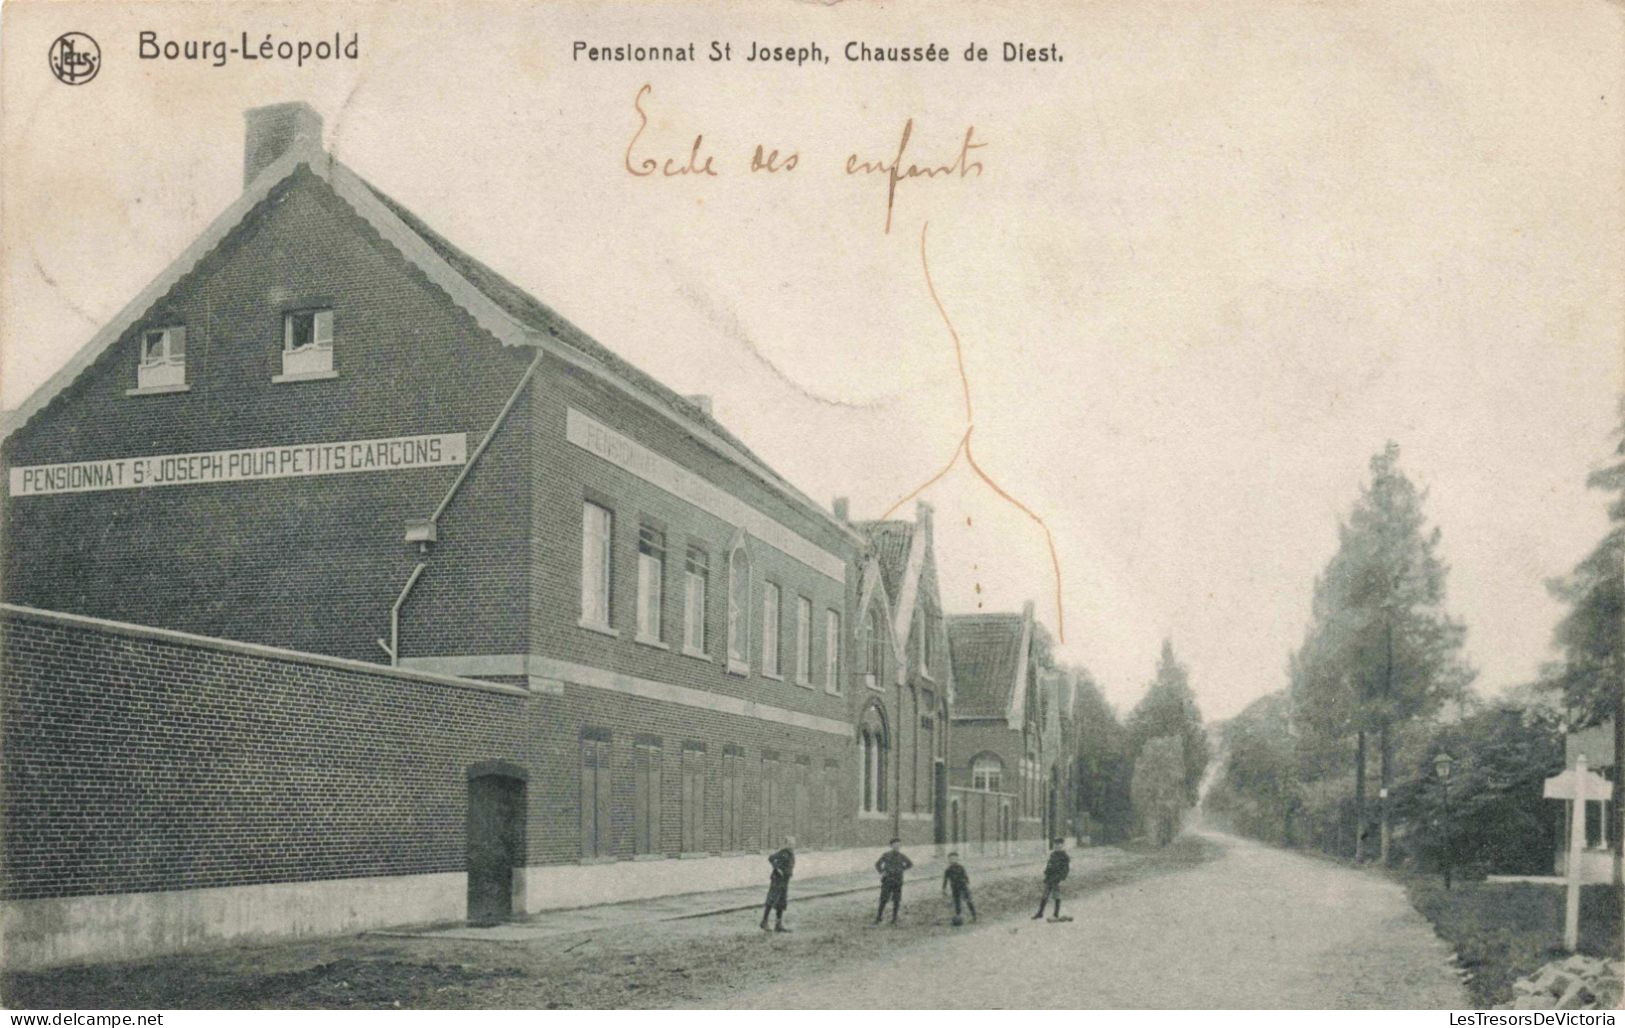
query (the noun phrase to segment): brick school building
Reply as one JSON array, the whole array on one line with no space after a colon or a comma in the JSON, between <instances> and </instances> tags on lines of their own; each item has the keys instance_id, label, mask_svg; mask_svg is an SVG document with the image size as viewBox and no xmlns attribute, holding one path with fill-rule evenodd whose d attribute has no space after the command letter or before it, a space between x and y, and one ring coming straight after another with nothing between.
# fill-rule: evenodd
<instances>
[{"instance_id":1,"label":"brick school building","mask_svg":"<svg viewBox=\"0 0 1625 1028\"><path fill-rule=\"evenodd\" d=\"M796 835L805 872L861 860L894 832L919 843L943 839L952 688L928 527L857 528L803 496L715 419L705 398L678 396L446 240L324 151L320 118L302 103L248 111L243 195L9 420L4 445L3 773L6 961L14 967L173 950L227 938L331 932L413 921L492 920L554 908L757 881L763 852Z\"/></svg>"}]
</instances>

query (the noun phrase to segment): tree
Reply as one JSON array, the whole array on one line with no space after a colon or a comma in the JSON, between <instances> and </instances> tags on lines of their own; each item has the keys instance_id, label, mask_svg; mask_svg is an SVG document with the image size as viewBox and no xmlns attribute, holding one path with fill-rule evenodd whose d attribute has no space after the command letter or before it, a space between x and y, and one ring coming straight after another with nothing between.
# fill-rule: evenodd
<instances>
[{"instance_id":1,"label":"tree","mask_svg":"<svg viewBox=\"0 0 1625 1028\"><path fill-rule=\"evenodd\" d=\"M1188 772L1182 756L1183 742L1179 735L1170 735L1150 738L1142 748L1134 766L1131 790L1135 818L1143 833L1149 835L1157 846L1166 846L1177 833L1183 811L1187 805L1187 788L1185 784Z\"/></svg>"},{"instance_id":2,"label":"tree","mask_svg":"<svg viewBox=\"0 0 1625 1028\"><path fill-rule=\"evenodd\" d=\"M1132 765L1128 756L1126 732L1090 673L1081 668L1076 671L1077 685L1073 712L1076 746L1074 765L1075 784L1074 795L1080 812L1087 815L1091 833L1103 842L1126 838L1132 829L1132 813L1129 788Z\"/></svg>"},{"instance_id":3,"label":"tree","mask_svg":"<svg viewBox=\"0 0 1625 1028\"><path fill-rule=\"evenodd\" d=\"M1193 804L1209 759L1208 739L1188 679L1188 670L1177 660L1170 640L1165 639L1155 676L1145 695L1129 716L1127 724L1131 752L1136 760L1151 739L1167 736L1180 740L1186 804Z\"/></svg>"},{"instance_id":4,"label":"tree","mask_svg":"<svg viewBox=\"0 0 1625 1028\"><path fill-rule=\"evenodd\" d=\"M1542 782L1563 767L1563 738L1558 717L1538 705L1525 705L1511 695L1413 741L1406 759L1408 775L1395 794L1396 817L1410 826L1405 839L1414 857L1437 868L1447 859L1460 871L1489 873L1548 874L1558 835L1551 802L1542 797ZM1451 808L1447 817L1443 805L1443 787L1431 764L1441 751L1456 758L1449 785Z\"/></svg>"},{"instance_id":5,"label":"tree","mask_svg":"<svg viewBox=\"0 0 1625 1028\"><path fill-rule=\"evenodd\" d=\"M1436 554L1441 530L1427 527L1422 508L1424 496L1398 467L1399 447L1391 442L1370 461L1371 478L1339 532L1339 547L1317 585L1309 634L1299 656L1300 676L1294 683L1306 722L1325 732L1355 734L1356 854L1363 857L1366 825L1365 772L1369 736L1376 735L1383 802L1380 807L1380 860L1388 863L1392 837L1391 804L1395 727L1436 712L1447 699L1462 697L1474 674L1460 656L1466 629L1443 611L1448 568Z\"/></svg>"},{"instance_id":6,"label":"tree","mask_svg":"<svg viewBox=\"0 0 1625 1028\"><path fill-rule=\"evenodd\" d=\"M1276 692L1256 700L1223 726L1223 768L1206 804L1227 815L1236 829L1250 836L1290 846L1295 844L1295 820L1301 804L1298 761L1290 721L1290 700L1287 694Z\"/></svg>"},{"instance_id":7,"label":"tree","mask_svg":"<svg viewBox=\"0 0 1625 1028\"><path fill-rule=\"evenodd\" d=\"M1625 631L1625 523L1625 399L1621 399L1621 439L1615 449L1616 460L1589 475L1588 486L1614 494L1608 506L1610 526L1600 543L1568 576L1548 582L1549 589L1571 608L1555 629L1554 640L1564 658L1547 676L1548 685L1562 693L1577 727L1613 719L1615 762L1612 796L1613 810L1619 812L1625 799L1625 699L1625 664L1622 660L1622 635ZM1625 877L1625 841L1618 830L1614 831L1614 882L1619 885Z\"/></svg>"}]
</instances>

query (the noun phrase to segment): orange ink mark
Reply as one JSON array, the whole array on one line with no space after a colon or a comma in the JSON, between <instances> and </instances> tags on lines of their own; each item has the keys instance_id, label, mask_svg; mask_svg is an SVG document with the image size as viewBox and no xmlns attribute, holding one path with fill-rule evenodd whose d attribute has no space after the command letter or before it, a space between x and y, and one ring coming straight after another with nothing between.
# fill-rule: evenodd
<instances>
[{"instance_id":1,"label":"orange ink mark","mask_svg":"<svg viewBox=\"0 0 1625 1028\"><path fill-rule=\"evenodd\" d=\"M1043 530L1051 559L1054 579L1058 637L1061 643L1065 643L1065 633L1062 571L1051 531L1043 518L1004 489L977 463L971 449L971 437L974 427L971 391L960 338L935 288L930 272L926 247L928 222L922 225L920 251L923 273L931 296L954 344L955 358L962 386L966 428L948 462L933 476L888 508L880 519L889 519L897 510L945 477L963 455L972 470L996 495L1013 506L1034 522ZM979 581L974 589L979 598L982 590ZM906 145L909 130L905 128L904 141ZM966 525L971 525L971 518L967 514ZM978 598L978 610L983 606Z\"/></svg>"},{"instance_id":2,"label":"orange ink mark","mask_svg":"<svg viewBox=\"0 0 1625 1028\"><path fill-rule=\"evenodd\" d=\"M856 153L849 154L845 166L847 175L883 173L887 176L887 203L885 233L889 235L898 184L904 180L921 177L933 179L939 176L951 176L956 173L962 179L972 174L980 177L985 170L981 161L972 158L971 152L986 147L986 142L974 141L974 125L968 127L958 154L952 162L947 164L921 166L910 162L904 169L903 159L912 135L913 121L911 117L905 122L896 154L889 165L883 160L872 161L860 159Z\"/></svg>"},{"instance_id":3,"label":"orange ink mark","mask_svg":"<svg viewBox=\"0 0 1625 1028\"><path fill-rule=\"evenodd\" d=\"M653 158L645 158L633 164L632 152L648 123L648 117L642 106L643 97L652 92L652 86L646 82L635 95L634 108L641 122L629 141L623 160L626 170L635 177L647 177L659 170L662 177L675 177L693 175L716 177L718 173L713 166L714 158L708 155L702 159L701 154L703 134L696 135L686 162L674 165L675 158L668 158L662 165Z\"/></svg>"}]
</instances>

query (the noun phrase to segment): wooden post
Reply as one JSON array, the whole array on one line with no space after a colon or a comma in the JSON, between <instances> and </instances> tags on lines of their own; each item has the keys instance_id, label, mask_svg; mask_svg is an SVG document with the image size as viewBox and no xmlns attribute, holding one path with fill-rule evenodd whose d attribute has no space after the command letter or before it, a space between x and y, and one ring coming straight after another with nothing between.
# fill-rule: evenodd
<instances>
[{"instance_id":1,"label":"wooden post","mask_svg":"<svg viewBox=\"0 0 1625 1028\"><path fill-rule=\"evenodd\" d=\"M1588 771L1586 756L1582 753L1576 758L1575 781L1569 839L1569 858L1564 937L1565 950L1575 952L1578 947L1578 933L1580 892L1586 832L1585 784Z\"/></svg>"}]
</instances>

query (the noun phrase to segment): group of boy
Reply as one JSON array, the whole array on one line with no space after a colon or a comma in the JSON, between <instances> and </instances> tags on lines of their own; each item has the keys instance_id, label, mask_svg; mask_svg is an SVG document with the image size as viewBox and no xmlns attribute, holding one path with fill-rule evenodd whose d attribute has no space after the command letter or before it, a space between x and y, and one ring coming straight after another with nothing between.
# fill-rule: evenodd
<instances>
[{"instance_id":1,"label":"group of boy","mask_svg":"<svg viewBox=\"0 0 1625 1028\"><path fill-rule=\"evenodd\" d=\"M769 887L760 925L763 931L789 932L782 922L788 902L788 889L795 865L795 837L789 837L782 848L769 856L771 871ZM891 923L895 925L898 919L905 873L915 865L901 850L901 839L893 838L874 866L881 877L879 899L874 924L882 923L888 903L891 907ZM1070 863L1063 839L1052 839L1050 855L1044 870L1044 887L1034 920L1043 918L1046 905L1053 903L1052 921L1061 921L1061 882L1069 875ZM951 893L954 908L953 925L963 925L962 907L968 910L972 919L976 919L968 872L960 861L958 852L950 852L942 881L942 893ZM774 918L774 925L770 930L768 922L770 915Z\"/></svg>"}]
</instances>

